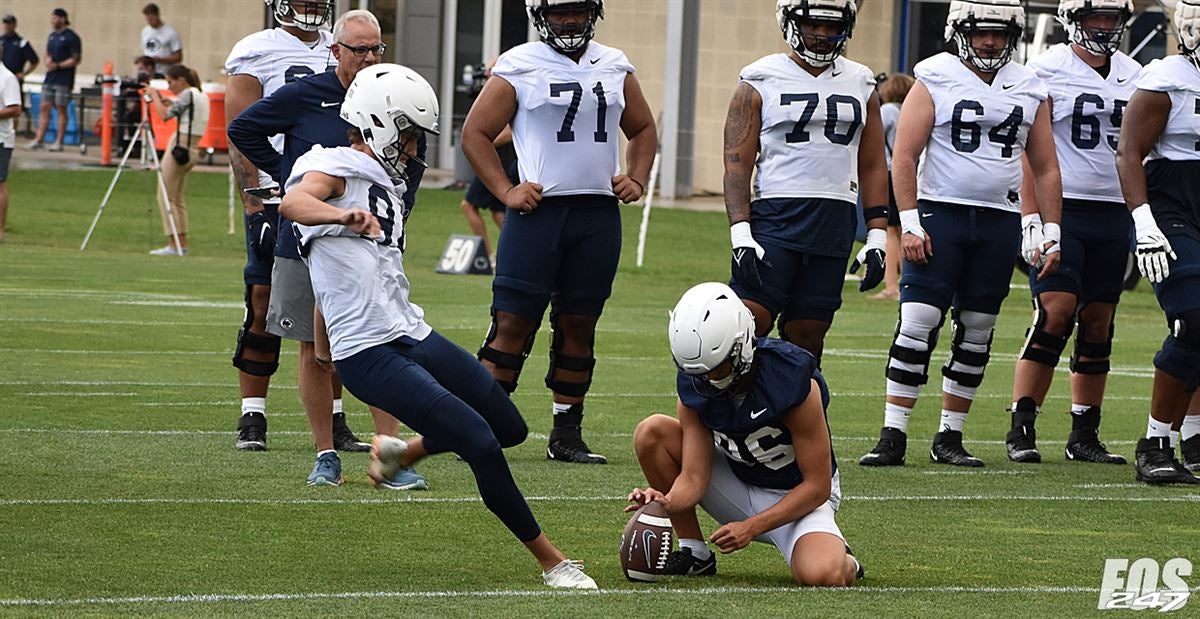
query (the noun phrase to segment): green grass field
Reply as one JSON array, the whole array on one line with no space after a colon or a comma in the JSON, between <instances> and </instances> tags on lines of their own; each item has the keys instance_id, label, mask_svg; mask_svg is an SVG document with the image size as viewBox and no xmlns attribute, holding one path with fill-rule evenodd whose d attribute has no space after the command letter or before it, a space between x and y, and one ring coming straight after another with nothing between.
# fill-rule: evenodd
<instances>
[{"instance_id":1,"label":"green grass field","mask_svg":"<svg viewBox=\"0 0 1200 619\"><path fill-rule=\"evenodd\" d=\"M338 489L304 487L314 455L295 386L295 348L288 345L269 397L270 452L245 454L232 448L239 398L230 356L242 314L242 237L226 235L226 175L191 175L192 255L184 259L147 257L162 241L149 172L124 177L86 253L78 250L111 172L13 172L8 238L0 254L0 614L334 615L649 616L1076 616L1094 613L1105 558L1189 558L1200 567L1200 493L1136 485L1132 468L1065 463L1061 452L1069 427L1066 375L1061 371L1038 428L1046 464L1017 467L1003 455L1013 365L1030 313L1027 289L1014 289L999 321L991 366L967 428L968 446L988 467L972 472L931 465L925 455L939 408L936 375L910 424L909 465L899 470L863 470L854 461L872 445L882 418L883 368L895 321L895 304L869 300L851 282L827 343L824 368L835 397L828 413L843 476L842 529L869 570L863 586L841 591L797 590L776 550L760 544L721 559L717 578L633 585L620 575L617 553L624 494L642 482L629 442L636 422L651 412L673 410L673 369L665 337L666 312L691 283L728 277L726 226L722 214L655 210L645 268L633 267L639 209L625 208L626 249L612 299L599 327L597 373L587 409L587 438L611 463L596 468L548 462L543 454L551 407L541 380L546 368L546 334L539 339L515 398L534 434L507 456L547 535L600 582L598 594L555 593L542 586L536 564L479 501L467 466L446 455L422 463L432 490L411 494L374 492L366 480L366 454L343 455L347 483ZM449 233L466 231L455 192L427 190L410 222L407 274L432 326L473 352L488 329L489 278L435 275L434 266ZM1163 317L1146 285L1122 300L1103 433L1109 447L1130 457L1146 422L1154 355L1165 333ZM365 406L348 398L350 424L364 436L371 425ZM945 360L946 336L935 362Z\"/></svg>"}]
</instances>

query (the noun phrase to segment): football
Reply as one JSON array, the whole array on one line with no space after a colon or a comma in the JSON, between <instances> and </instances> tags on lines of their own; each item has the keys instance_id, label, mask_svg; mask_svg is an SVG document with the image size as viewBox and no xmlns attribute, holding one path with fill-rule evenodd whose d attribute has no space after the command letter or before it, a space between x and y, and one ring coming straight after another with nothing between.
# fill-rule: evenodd
<instances>
[{"instance_id":1,"label":"football","mask_svg":"<svg viewBox=\"0 0 1200 619\"><path fill-rule=\"evenodd\" d=\"M638 509L633 515L623 531L620 546L620 560L623 573L628 580L635 582L654 582L659 579L673 544L673 531L671 523L663 506L657 502L651 502Z\"/></svg>"}]
</instances>

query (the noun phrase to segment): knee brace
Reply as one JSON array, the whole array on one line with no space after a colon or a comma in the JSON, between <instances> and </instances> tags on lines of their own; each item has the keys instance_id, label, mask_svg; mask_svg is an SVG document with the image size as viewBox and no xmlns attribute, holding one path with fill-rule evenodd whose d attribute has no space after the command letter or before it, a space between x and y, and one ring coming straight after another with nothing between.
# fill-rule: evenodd
<instances>
[{"instance_id":1,"label":"knee brace","mask_svg":"<svg viewBox=\"0 0 1200 619\"><path fill-rule=\"evenodd\" d=\"M970 311L960 311L956 309L953 314L953 341L950 360L942 367L943 383L943 392L969 400L974 398L977 389L982 382L985 368L990 358L990 352L997 315Z\"/></svg>"},{"instance_id":2,"label":"knee brace","mask_svg":"<svg viewBox=\"0 0 1200 619\"><path fill-rule=\"evenodd\" d=\"M1033 296L1034 314L1034 323L1026 332L1026 339L1020 352L1019 359L1032 361L1052 368L1057 365L1064 349L1069 335L1074 325L1074 317L1071 318L1062 337L1046 331L1044 327L1047 319L1046 311L1040 304L1038 297Z\"/></svg>"},{"instance_id":3,"label":"knee brace","mask_svg":"<svg viewBox=\"0 0 1200 619\"><path fill-rule=\"evenodd\" d=\"M477 353L477 358L491 362L498 368L513 371L513 376L511 380L503 380L497 379L497 383L509 394L515 392L520 374L526 359L531 352L539 325L535 326L528 335L520 354L507 353L494 348L490 344L496 337L497 331L496 308L491 307L491 323L485 341Z\"/></svg>"},{"instance_id":4,"label":"knee brace","mask_svg":"<svg viewBox=\"0 0 1200 619\"><path fill-rule=\"evenodd\" d=\"M588 349L593 352L587 357L578 357L566 355L561 352L564 336L558 322L559 314L552 310L550 316L550 320L552 332L552 341L549 352L549 366L545 381L546 386L554 393L570 397L581 397L585 395L590 387L595 364L594 349L595 330L590 334L588 342ZM555 374L557 369L574 372L586 372L586 379L582 382L568 382L556 379Z\"/></svg>"},{"instance_id":5,"label":"knee brace","mask_svg":"<svg viewBox=\"0 0 1200 619\"><path fill-rule=\"evenodd\" d=\"M888 395L915 399L919 394L919 388L928 381L928 368L932 351L936 346L939 331L944 321L944 312L937 307L920 303L902 303L900 309L900 314L893 343L889 351L889 358L886 370Z\"/></svg>"},{"instance_id":6,"label":"knee brace","mask_svg":"<svg viewBox=\"0 0 1200 619\"><path fill-rule=\"evenodd\" d=\"M254 309L252 303L252 286L246 286L245 299L245 315L243 324L238 332L236 349L232 358L233 366L246 373L254 376L267 377L272 375L277 371L281 340L278 336L267 334L257 334L250 331L254 320ZM244 358L244 353L248 349L271 356L271 361L259 361Z\"/></svg>"},{"instance_id":7,"label":"knee brace","mask_svg":"<svg viewBox=\"0 0 1200 619\"><path fill-rule=\"evenodd\" d=\"M1110 370L1110 358L1112 347L1112 341L1115 333L1114 324L1109 322L1107 340L1100 342L1090 341L1086 339L1084 324L1080 323L1076 330L1074 351L1070 360L1070 368L1073 373L1098 375L1107 374ZM1081 357L1089 357L1094 360L1081 360Z\"/></svg>"},{"instance_id":8,"label":"knee brace","mask_svg":"<svg viewBox=\"0 0 1200 619\"><path fill-rule=\"evenodd\" d=\"M1162 348L1155 356L1154 364L1157 369L1186 382L1191 386L1200 378L1200 310L1190 310L1167 318L1172 332L1164 341Z\"/></svg>"}]
</instances>

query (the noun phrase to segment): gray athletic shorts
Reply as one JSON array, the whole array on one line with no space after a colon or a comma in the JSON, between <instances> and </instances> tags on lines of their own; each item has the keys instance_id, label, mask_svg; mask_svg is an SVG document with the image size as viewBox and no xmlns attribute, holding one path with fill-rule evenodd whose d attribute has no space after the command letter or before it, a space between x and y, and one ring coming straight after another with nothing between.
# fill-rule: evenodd
<instances>
[{"instance_id":1,"label":"gray athletic shorts","mask_svg":"<svg viewBox=\"0 0 1200 619\"><path fill-rule=\"evenodd\" d=\"M266 320L267 331L271 334L288 339L306 342L313 342L315 337L313 319L315 300L308 267L302 260L276 256L272 268L270 297Z\"/></svg>"}]
</instances>

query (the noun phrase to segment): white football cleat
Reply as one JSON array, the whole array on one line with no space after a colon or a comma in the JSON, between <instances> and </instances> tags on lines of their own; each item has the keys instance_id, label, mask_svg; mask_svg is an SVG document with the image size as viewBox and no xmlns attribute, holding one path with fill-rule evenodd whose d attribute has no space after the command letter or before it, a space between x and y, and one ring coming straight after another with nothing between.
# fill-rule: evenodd
<instances>
[{"instance_id":1,"label":"white football cleat","mask_svg":"<svg viewBox=\"0 0 1200 619\"><path fill-rule=\"evenodd\" d=\"M401 457L408 448L407 443L403 440L395 437L385 436L376 434L373 440L371 454L371 462L368 470L368 474L374 486L392 479L403 467L401 463Z\"/></svg>"},{"instance_id":2,"label":"white football cleat","mask_svg":"<svg viewBox=\"0 0 1200 619\"><path fill-rule=\"evenodd\" d=\"M582 562L565 559L549 570L543 573L544 583L550 587L572 589L597 590L598 587L594 580L583 572Z\"/></svg>"}]
</instances>

